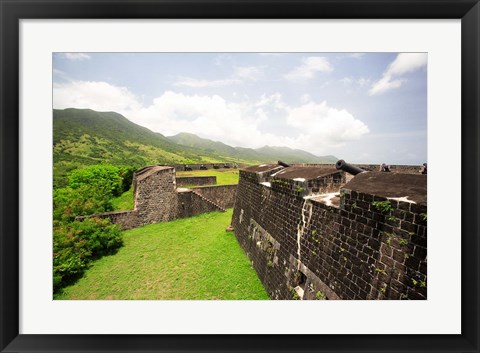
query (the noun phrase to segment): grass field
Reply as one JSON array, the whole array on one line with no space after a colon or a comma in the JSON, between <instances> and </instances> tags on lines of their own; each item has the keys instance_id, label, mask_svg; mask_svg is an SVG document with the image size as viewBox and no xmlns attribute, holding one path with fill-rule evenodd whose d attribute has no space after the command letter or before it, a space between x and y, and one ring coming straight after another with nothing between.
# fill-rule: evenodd
<instances>
[{"instance_id":1,"label":"grass field","mask_svg":"<svg viewBox=\"0 0 480 353\"><path fill-rule=\"evenodd\" d=\"M114 210L128 210L133 209L133 188L131 188L118 197L112 199L112 204L114 208Z\"/></svg>"},{"instance_id":2,"label":"grass field","mask_svg":"<svg viewBox=\"0 0 480 353\"><path fill-rule=\"evenodd\" d=\"M102 258L94 262L92 266L79 281L63 290L54 299L90 300L105 299L146 299L153 300L176 299L194 299L263 300L269 298L245 254L238 244L233 233L224 231L232 216L232 208L225 213L215 212L178 220L141 227L123 233L125 245L114 255Z\"/></svg>"},{"instance_id":3,"label":"grass field","mask_svg":"<svg viewBox=\"0 0 480 353\"><path fill-rule=\"evenodd\" d=\"M222 169L211 169L209 170L187 171L181 171L176 173L177 177L196 176L217 176L217 185L221 185L238 184L239 178L239 174L238 170ZM133 209L133 190L132 188L118 197L112 199L112 203L115 210L126 210ZM194 186L188 186L181 186L184 187L196 187Z\"/></svg>"},{"instance_id":4,"label":"grass field","mask_svg":"<svg viewBox=\"0 0 480 353\"><path fill-rule=\"evenodd\" d=\"M176 174L177 177L198 176L216 176L217 180L217 185L221 185L238 184L239 180L239 173L238 169L211 169L207 170L185 171L177 171Z\"/></svg>"}]
</instances>

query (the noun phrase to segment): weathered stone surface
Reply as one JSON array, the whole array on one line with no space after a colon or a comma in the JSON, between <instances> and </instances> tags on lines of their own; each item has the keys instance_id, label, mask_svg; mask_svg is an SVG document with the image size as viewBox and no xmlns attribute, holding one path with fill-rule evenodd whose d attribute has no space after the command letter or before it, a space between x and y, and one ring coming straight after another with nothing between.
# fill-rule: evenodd
<instances>
[{"instance_id":1,"label":"weathered stone surface","mask_svg":"<svg viewBox=\"0 0 480 353\"><path fill-rule=\"evenodd\" d=\"M367 188L341 189L345 182L345 175L322 174L321 169L306 175L318 185L324 185L322 192L340 191L340 206L327 205L312 197L313 187L309 188L307 177L303 183L299 168L287 178L281 178L282 173L288 176L288 168L267 177L258 175L265 172L264 167L241 170L232 222L237 238L271 297L275 299L298 299L298 293L304 293L304 299L417 299L426 299L426 226L417 224L425 221L412 210L427 212L425 207L411 208L409 203L392 200L393 214L385 214L372 207L373 201L388 201L385 197L369 194ZM276 246L272 254L276 261L271 261L272 253L264 243L274 238ZM407 219L408 225L400 227Z\"/></svg>"},{"instance_id":2,"label":"weathered stone surface","mask_svg":"<svg viewBox=\"0 0 480 353\"><path fill-rule=\"evenodd\" d=\"M220 185L216 186L207 186L195 188L194 187L194 191L208 199L212 201L224 209L233 207L234 205L236 194L237 185Z\"/></svg>"},{"instance_id":3,"label":"weathered stone surface","mask_svg":"<svg viewBox=\"0 0 480 353\"><path fill-rule=\"evenodd\" d=\"M192 176L190 177L177 177L176 179L176 183L177 187L186 186L196 186L211 185L215 185L216 183L216 176Z\"/></svg>"}]
</instances>

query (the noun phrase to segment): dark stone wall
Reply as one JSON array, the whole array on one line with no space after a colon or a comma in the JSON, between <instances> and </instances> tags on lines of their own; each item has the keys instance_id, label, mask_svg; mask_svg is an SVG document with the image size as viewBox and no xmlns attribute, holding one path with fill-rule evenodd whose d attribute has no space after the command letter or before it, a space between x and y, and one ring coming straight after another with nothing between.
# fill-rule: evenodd
<instances>
[{"instance_id":1,"label":"dark stone wall","mask_svg":"<svg viewBox=\"0 0 480 353\"><path fill-rule=\"evenodd\" d=\"M420 174L420 170L422 166L418 165L390 165L391 172L394 172L410 174ZM380 164L353 164L353 165L368 171L380 171ZM292 166L312 166L330 168L335 167L335 164L292 164Z\"/></svg>"},{"instance_id":2,"label":"dark stone wall","mask_svg":"<svg viewBox=\"0 0 480 353\"><path fill-rule=\"evenodd\" d=\"M134 195L134 202L138 217L142 220L142 224L148 224L172 220L176 218L177 212L177 195L175 185L175 171L172 167L168 169L164 169L152 174L148 177L137 181L136 188L136 192Z\"/></svg>"},{"instance_id":3,"label":"dark stone wall","mask_svg":"<svg viewBox=\"0 0 480 353\"><path fill-rule=\"evenodd\" d=\"M187 186L190 186L215 185L217 181L215 176L199 176L195 177L177 177L176 179L176 183L177 187Z\"/></svg>"},{"instance_id":4,"label":"dark stone wall","mask_svg":"<svg viewBox=\"0 0 480 353\"><path fill-rule=\"evenodd\" d=\"M225 209L233 207L235 201L236 195L237 185L220 185L216 186L209 186L199 187L194 189L197 193L212 201L216 204Z\"/></svg>"},{"instance_id":5,"label":"dark stone wall","mask_svg":"<svg viewBox=\"0 0 480 353\"><path fill-rule=\"evenodd\" d=\"M421 174L420 170L422 166L402 165L390 165L390 169L392 173L393 172L408 174ZM368 164L354 164L358 167L368 171L380 171L380 165Z\"/></svg>"},{"instance_id":6,"label":"dark stone wall","mask_svg":"<svg viewBox=\"0 0 480 353\"><path fill-rule=\"evenodd\" d=\"M218 167L222 169L226 166L232 169L237 168L241 168L246 165L241 164L229 163L210 163L206 164L174 164L170 166L174 167L177 171L185 171L186 166L192 170L210 169L214 169L214 167Z\"/></svg>"},{"instance_id":7,"label":"dark stone wall","mask_svg":"<svg viewBox=\"0 0 480 353\"><path fill-rule=\"evenodd\" d=\"M217 205L193 191L192 189L188 191L178 192L177 218L184 218L193 216L199 214L208 212L219 211L224 211Z\"/></svg>"},{"instance_id":8,"label":"dark stone wall","mask_svg":"<svg viewBox=\"0 0 480 353\"><path fill-rule=\"evenodd\" d=\"M320 202L303 198L304 194L295 190L296 186L290 181L272 182L270 186L259 184L257 173L241 171L232 221L236 237L250 259L263 284L273 299L296 299L299 293L294 289L300 287L305 289L303 299L426 299L427 247L426 206L405 202L389 201L393 210L387 214L378 210L371 202L386 201L386 199L345 189L341 193L340 207L328 206Z\"/></svg>"}]
</instances>

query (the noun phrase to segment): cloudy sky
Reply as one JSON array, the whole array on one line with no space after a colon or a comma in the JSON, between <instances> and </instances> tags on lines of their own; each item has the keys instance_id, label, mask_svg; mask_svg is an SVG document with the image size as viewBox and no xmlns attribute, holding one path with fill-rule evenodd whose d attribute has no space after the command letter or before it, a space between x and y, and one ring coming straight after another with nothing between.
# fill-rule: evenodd
<instances>
[{"instance_id":1,"label":"cloudy sky","mask_svg":"<svg viewBox=\"0 0 480 353\"><path fill-rule=\"evenodd\" d=\"M57 109L70 108L88 108L99 111L116 111L135 123L168 136L185 131L234 146L258 148L267 145L304 149L318 155L333 155L355 163L419 164L427 161L427 55L420 53L54 53L53 58L53 107Z\"/></svg>"}]
</instances>

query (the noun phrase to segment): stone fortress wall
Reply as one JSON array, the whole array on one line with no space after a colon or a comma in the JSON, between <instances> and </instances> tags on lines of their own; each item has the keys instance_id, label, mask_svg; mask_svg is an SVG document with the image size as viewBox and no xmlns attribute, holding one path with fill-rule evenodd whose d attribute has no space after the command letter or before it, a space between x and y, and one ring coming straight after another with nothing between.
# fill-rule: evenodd
<instances>
[{"instance_id":1,"label":"stone fortress wall","mask_svg":"<svg viewBox=\"0 0 480 353\"><path fill-rule=\"evenodd\" d=\"M148 166L136 171L133 180L134 210L117 211L78 217L76 218L81 220L87 217L108 218L114 223L119 225L124 229L130 229L149 224L173 220L179 218L189 217L206 212L218 211L225 212L226 208L233 207L237 185L204 186L190 189L177 187L177 180L185 178L176 178L176 173L174 168L170 166ZM205 181L200 177L189 178L185 185L197 185Z\"/></svg>"},{"instance_id":2,"label":"stone fortress wall","mask_svg":"<svg viewBox=\"0 0 480 353\"><path fill-rule=\"evenodd\" d=\"M229 163L206 163L204 164L172 164L171 167L175 168L176 171L192 171L197 170L218 169L235 169L245 167L247 166L245 164Z\"/></svg>"},{"instance_id":3,"label":"stone fortress wall","mask_svg":"<svg viewBox=\"0 0 480 353\"><path fill-rule=\"evenodd\" d=\"M427 175L418 174L420 167L397 168L410 173L371 172L358 174L347 183L346 173L335 169L332 165L295 165L284 167L274 164L247 168L241 171L232 221L236 237L247 255L270 296L274 299L427 299L427 293Z\"/></svg>"},{"instance_id":4,"label":"stone fortress wall","mask_svg":"<svg viewBox=\"0 0 480 353\"><path fill-rule=\"evenodd\" d=\"M410 165L389 165L391 172L397 173L412 174L419 174L422 166ZM381 164L351 164L353 165L367 171L381 171ZM297 167L304 166L310 167L329 168L335 168L335 164L291 164L291 166L299 166Z\"/></svg>"},{"instance_id":5,"label":"stone fortress wall","mask_svg":"<svg viewBox=\"0 0 480 353\"><path fill-rule=\"evenodd\" d=\"M194 186L211 185L215 185L217 181L215 176L191 176L189 177L177 177L176 179L176 183L177 187L186 186Z\"/></svg>"},{"instance_id":6,"label":"stone fortress wall","mask_svg":"<svg viewBox=\"0 0 480 353\"><path fill-rule=\"evenodd\" d=\"M87 216L77 218L94 217L108 218L125 229L215 211L225 211L225 208L234 207L232 222L236 237L272 299L427 299L427 175L419 174L420 166L391 166L391 172L379 172L379 165L355 165L369 171L353 176L330 165L316 165L296 164L288 166L265 164L240 169L239 185L201 186L189 189L179 187L180 178L176 178L175 168L170 166L148 166L137 171L134 176L134 209ZM205 181L195 177L181 185L199 185Z\"/></svg>"}]
</instances>

